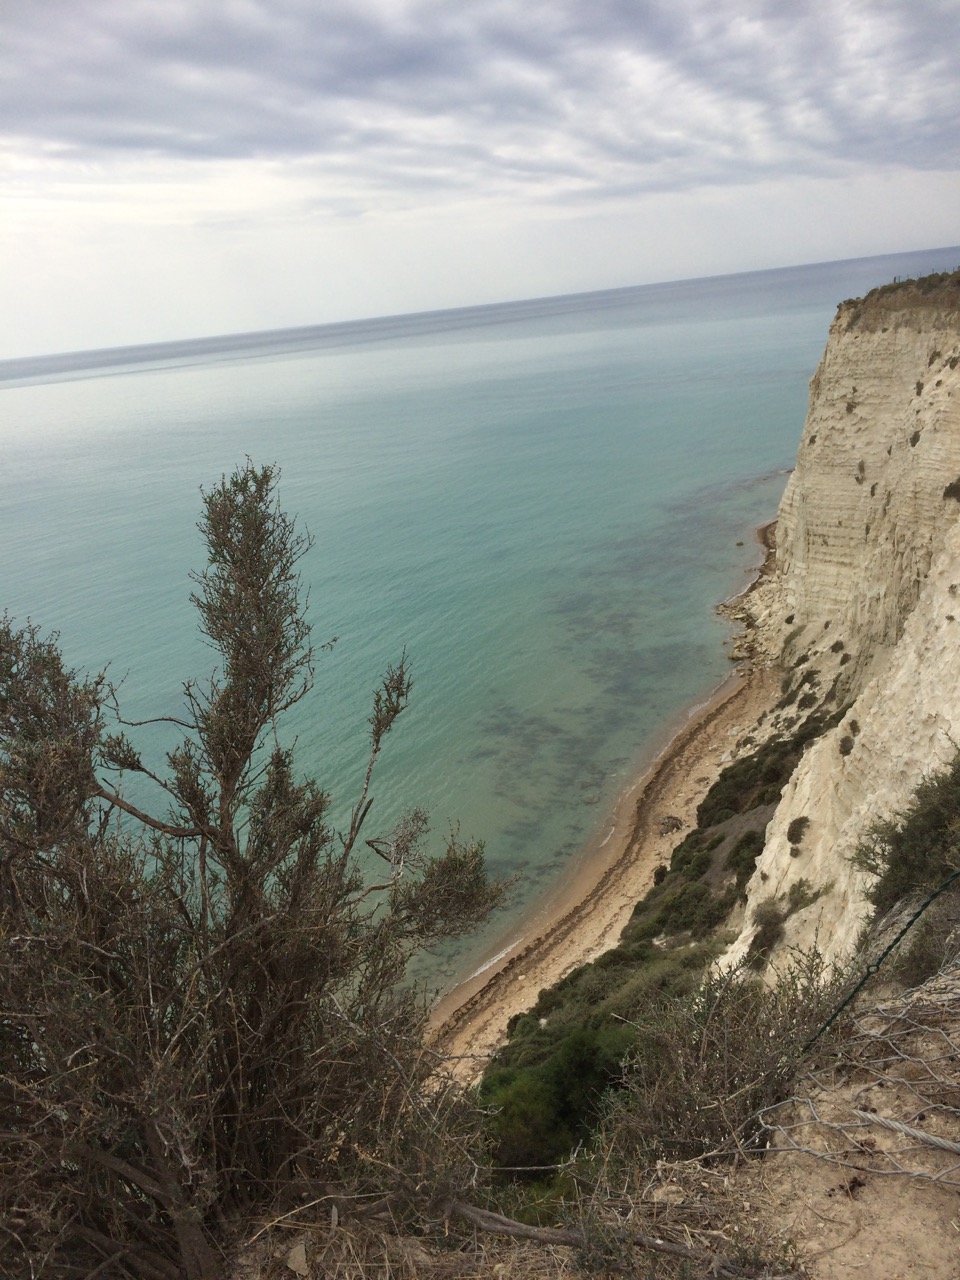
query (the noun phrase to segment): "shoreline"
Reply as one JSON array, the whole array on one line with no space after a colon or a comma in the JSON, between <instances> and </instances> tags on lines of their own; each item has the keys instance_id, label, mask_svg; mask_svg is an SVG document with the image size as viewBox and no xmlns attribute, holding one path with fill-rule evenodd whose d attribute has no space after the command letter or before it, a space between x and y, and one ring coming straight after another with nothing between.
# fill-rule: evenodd
<instances>
[{"instance_id":1,"label":"shoreline","mask_svg":"<svg viewBox=\"0 0 960 1280\"><path fill-rule=\"evenodd\" d=\"M505 1037L508 1020L534 1005L539 992L615 945L634 908L653 883L655 868L668 859L675 845L696 825L696 808L738 738L750 731L778 694L778 680L769 670L741 662L712 694L686 711L646 770L620 795L609 831L606 826L591 839L577 865L523 922L520 936L507 943L437 1002L429 1016L435 1046L452 1059L452 1072L465 1083L475 1080ZM720 607L724 612L746 598L772 571L775 555L775 520L754 531L766 554L751 583Z\"/></svg>"}]
</instances>

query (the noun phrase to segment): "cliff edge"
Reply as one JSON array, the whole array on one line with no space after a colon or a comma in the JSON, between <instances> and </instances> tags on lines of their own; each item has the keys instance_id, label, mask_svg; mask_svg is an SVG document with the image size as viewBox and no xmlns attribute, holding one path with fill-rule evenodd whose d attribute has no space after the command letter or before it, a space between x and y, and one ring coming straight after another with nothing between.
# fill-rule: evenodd
<instances>
[{"instance_id":1,"label":"cliff edge","mask_svg":"<svg viewBox=\"0 0 960 1280\"><path fill-rule=\"evenodd\" d=\"M778 512L776 565L740 609L758 659L783 664L784 698L770 722L787 730L803 710L819 703L844 712L840 720L807 748L780 797L747 891L742 928L724 958L731 963L745 956L757 931L756 908L768 900L813 901L786 919L781 947L818 945L829 960L849 954L869 913L867 877L848 860L868 827L904 808L921 777L951 760L960 745L960 272L876 289L864 299L840 304L810 390L809 409L797 461Z\"/></svg>"}]
</instances>

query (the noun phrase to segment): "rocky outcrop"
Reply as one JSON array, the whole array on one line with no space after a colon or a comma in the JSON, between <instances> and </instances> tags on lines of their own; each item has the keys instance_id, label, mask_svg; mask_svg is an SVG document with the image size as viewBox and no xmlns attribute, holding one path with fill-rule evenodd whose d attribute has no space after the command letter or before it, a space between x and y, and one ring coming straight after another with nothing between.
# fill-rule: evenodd
<instances>
[{"instance_id":1,"label":"rocky outcrop","mask_svg":"<svg viewBox=\"0 0 960 1280\"><path fill-rule=\"evenodd\" d=\"M767 723L787 728L805 708L847 709L837 724L809 746L782 794L747 893L743 926L726 959L743 957L755 932L754 911L765 900L813 902L790 915L785 924L784 945L818 945L831 958L850 953L868 911L865 878L848 859L870 824L903 808L922 776L945 763L960 747L960 275L884 289L839 307L823 357L811 384L809 411L794 471L780 505L775 568L747 601L752 642L761 657L783 662L786 701Z\"/></svg>"}]
</instances>

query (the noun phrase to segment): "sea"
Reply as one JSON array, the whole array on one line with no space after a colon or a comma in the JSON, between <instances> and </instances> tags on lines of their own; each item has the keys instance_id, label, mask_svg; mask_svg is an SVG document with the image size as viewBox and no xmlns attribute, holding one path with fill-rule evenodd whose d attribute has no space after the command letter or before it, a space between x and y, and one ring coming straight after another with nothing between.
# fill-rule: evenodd
<instances>
[{"instance_id":1,"label":"sea","mask_svg":"<svg viewBox=\"0 0 960 1280\"><path fill-rule=\"evenodd\" d=\"M714 608L746 586L761 559L754 529L773 518L799 443L809 387L837 302L899 277L957 268L959 247L279 331L0 361L0 608L58 638L68 664L81 671L107 671L129 721L182 715L184 682L209 676L217 660L198 631L190 573L204 567L200 491L248 459L280 468L280 501L314 540L301 568L316 645L316 685L283 726L301 769L331 793L333 819L342 826L356 800L368 754L371 696L384 670L406 653L414 680L411 703L390 734L374 778L368 835L383 834L414 805L431 813L430 851L440 850L452 831L483 842L492 872L517 878L507 906L480 934L439 951L419 971L432 992L447 988L523 929L533 909L609 832L615 804L664 740L664 731L727 676L729 629ZM158 769L176 739L169 726L152 723L129 732ZM133 788L138 801L163 807L161 797Z\"/></svg>"}]
</instances>

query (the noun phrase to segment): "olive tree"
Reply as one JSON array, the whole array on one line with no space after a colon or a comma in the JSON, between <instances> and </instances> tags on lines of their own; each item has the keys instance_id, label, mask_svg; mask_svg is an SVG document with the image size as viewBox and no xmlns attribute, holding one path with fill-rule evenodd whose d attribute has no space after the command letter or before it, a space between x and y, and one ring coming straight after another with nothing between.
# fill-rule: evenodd
<instances>
[{"instance_id":1,"label":"olive tree","mask_svg":"<svg viewBox=\"0 0 960 1280\"><path fill-rule=\"evenodd\" d=\"M504 886L486 876L481 846L451 835L440 855L425 855L426 816L415 807L385 835L368 832L373 771L387 736L408 703L411 684L406 658L386 670L369 718L369 755L346 830L334 829L328 796L316 782L300 777L277 723L311 691L314 658L298 566L310 541L277 504L277 471L248 464L204 493L201 530L209 556L191 597L218 664L209 680L186 683L177 744L161 763L145 761L105 676L84 676L66 666L55 639L5 617L0 625L0 1268L5 1274L62 1277L97 1275L203 1280L219 1275L231 1226L256 1209L327 1200L345 1210L406 1212L459 1195L471 1169L468 1104L437 1081L437 1057L425 1046L423 1005L403 979L412 953L477 926L502 896ZM130 799L129 774L149 777L166 800L159 814Z\"/></svg>"}]
</instances>

